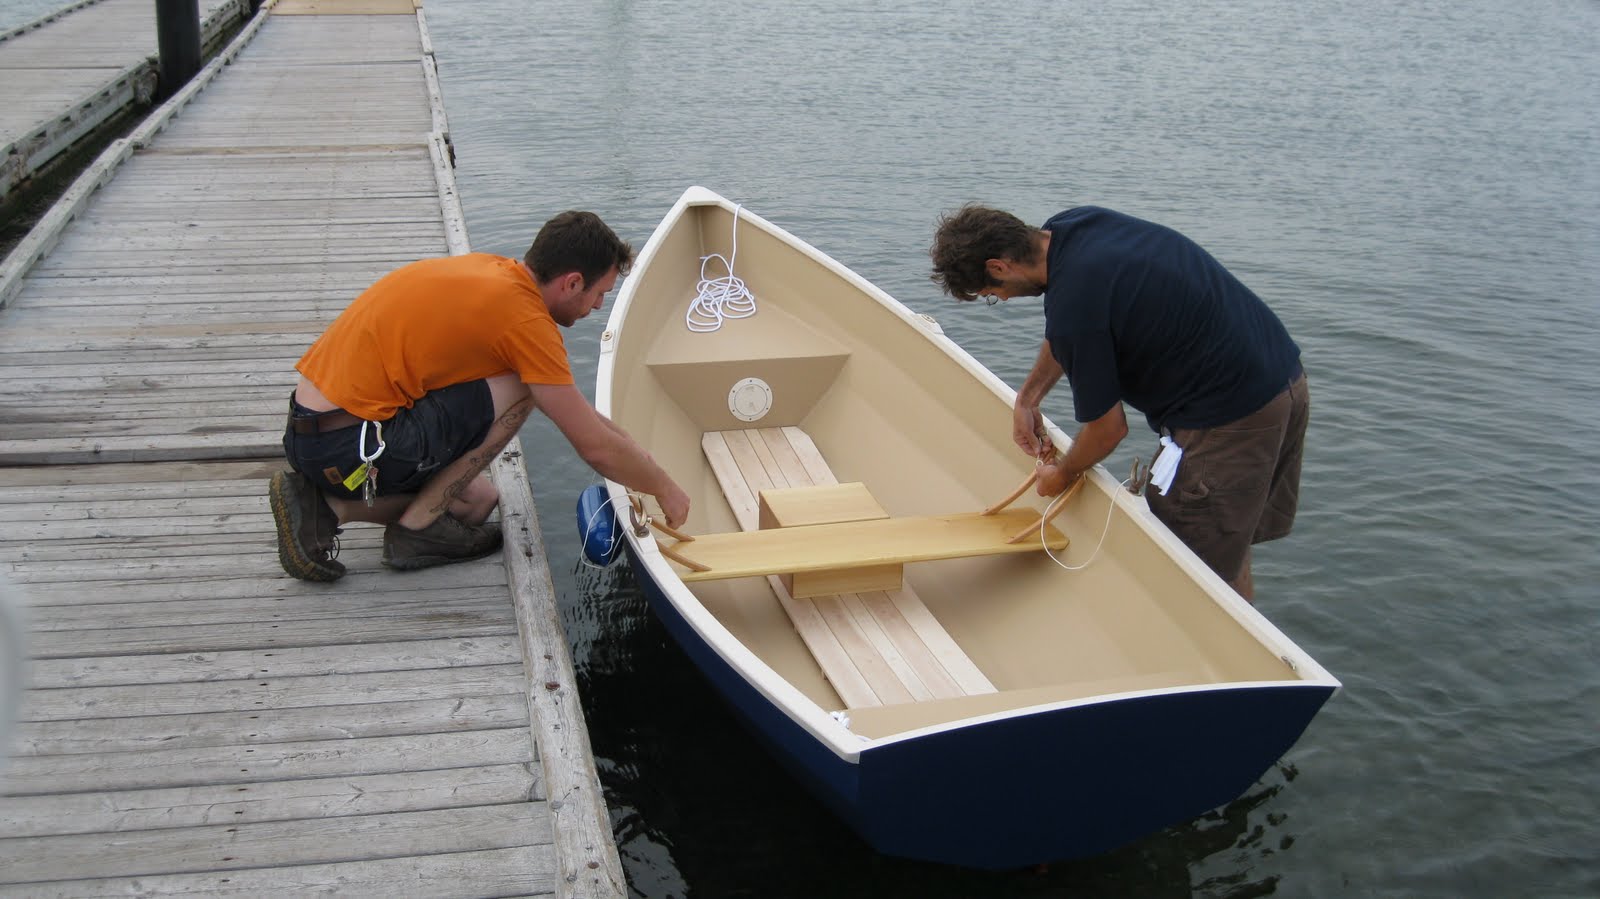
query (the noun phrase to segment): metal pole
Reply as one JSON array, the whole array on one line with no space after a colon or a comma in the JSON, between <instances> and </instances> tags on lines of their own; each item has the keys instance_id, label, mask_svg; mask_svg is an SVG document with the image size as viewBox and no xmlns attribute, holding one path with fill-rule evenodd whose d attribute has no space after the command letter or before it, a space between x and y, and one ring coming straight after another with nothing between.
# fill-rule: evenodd
<instances>
[{"instance_id":1,"label":"metal pole","mask_svg":"<svg viewBox=\"0 0 1600 899\"><path fill-rule=\"evenodd\" d=\"M156 9L160 68L159 94L163 98L170 97L198 72L201 66L201 48L198 0L155 0Z\"/></svg>"}]
</instances>

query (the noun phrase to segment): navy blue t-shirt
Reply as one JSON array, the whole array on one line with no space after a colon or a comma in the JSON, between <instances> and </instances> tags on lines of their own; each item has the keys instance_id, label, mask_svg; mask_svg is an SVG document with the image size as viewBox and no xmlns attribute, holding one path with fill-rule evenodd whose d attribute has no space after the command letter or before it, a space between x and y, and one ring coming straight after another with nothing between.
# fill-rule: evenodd
<instances>
[{"instance_id":1,"label":"navy blue t-shirt","mask_svg":"<svg viewBox=\"0 0 1600 899\"><path fill-rule=\"evenodd\" d=\"M1100 418L1121 400L1142 411L1153 429L1213 427L1237 420L1259 409L1279 393L1299 370L1299 349L1273 311L1199 245L1174 230L1104 208L1085 205L1056 215L1042 227L1051 234L1044 299L1046 337L1072 388L1076 418L1082 423Z\"/></svg>"}]
</instances>

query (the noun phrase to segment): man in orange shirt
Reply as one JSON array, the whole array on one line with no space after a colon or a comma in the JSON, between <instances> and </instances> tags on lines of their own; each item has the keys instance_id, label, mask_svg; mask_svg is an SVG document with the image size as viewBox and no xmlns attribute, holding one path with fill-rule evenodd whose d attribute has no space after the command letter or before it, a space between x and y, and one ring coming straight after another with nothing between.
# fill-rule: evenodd
<instances>
[{"instance_id":1,"label":"man in orange shirt","mask_svg":"<svg viewBox=\"0 0 1600 899\"><path fill-rule=\"evenodd\" d=\"M281 561L287 573L305 580L332 581L344 575L335 537L342 522L365 521L384 524L383 565L406 571L480 557L496 551L502 541L498 524L488 521L500 498L483 471L537 407L554 422L582 458L605 477L657 497L669 526L681 525L688 515L689 497L632 438L595 410L574 384L559 326L568 327L602 306L605 295L632 264L632 249L593 213L568 211L546 222L522 260L478 254L424 260L406 265L376 282L348 307L302 357L283 444L292 469L273 476L270 491Z\"/></svg>"}]
</instances>

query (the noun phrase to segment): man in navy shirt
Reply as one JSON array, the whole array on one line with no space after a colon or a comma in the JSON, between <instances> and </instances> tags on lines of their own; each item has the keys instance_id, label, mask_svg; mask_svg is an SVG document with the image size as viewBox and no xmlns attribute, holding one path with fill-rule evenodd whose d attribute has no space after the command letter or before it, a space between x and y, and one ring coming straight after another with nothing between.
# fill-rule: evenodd
<instances>
[{"instance_id":1,"label":"man in navy shirt","mask_svg":"<svg viewBox=\"0 0 1600 899\"><path fill-rule=\"evenodd\" d=\"M1182 450L1170 487L1145 490L1152 512L1248 600L1253 597L1249 547L1288 534L1295 514L1309 395L1297 345L1268 307L1203 248L1172 229L1090 205L1066 210L1037 229L1002 211L971 204L941 219L932 249L935 281L959 300L987 296L991 303L1021 296L1044 295L1045 337L1035 364L1016 396L1013 438L1022 450L1038 457L1050 450L1042 439L1040 401L1065 373L1071 386L1076 418L1084 425L1066 452L1041 466L1038 494L1055 496L1110 453L1128 433L1123 402L1143 412L1151 428Z\"/></svg>"}]
</instances>

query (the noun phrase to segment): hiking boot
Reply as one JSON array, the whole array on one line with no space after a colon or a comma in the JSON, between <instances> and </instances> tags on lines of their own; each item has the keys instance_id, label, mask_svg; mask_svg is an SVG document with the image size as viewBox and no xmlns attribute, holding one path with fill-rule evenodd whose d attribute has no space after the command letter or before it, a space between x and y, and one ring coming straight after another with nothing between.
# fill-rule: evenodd
<instances>
[{"instance_id":1,"label":"hiking boot","mask_svg":"<svg viewBox=\"0 0 1600 899\"><path fill-rule=\"evenodd\" d=\"M277 532L278 553L284 571L301 580L327 582L337 580L345 574L346 567L335 559L338 553L338 518L309 479L296 471L277 472L272 476L269 493Z\"/></svg>"},{"instance_id":2,"label":"hiking boot","mask_svg":"<svg viewBox=\"0 0 1600 899\"><path fill-rule=\"evenodd\" d=\"M421 530L412 530L396 523L387 526L384 535L382 564L394 570L412 570L481 558L498 550L502 542L501 527L496 521L479 526L470 526L445 513L434 522Z\"/></svg>"}]
</instances>

